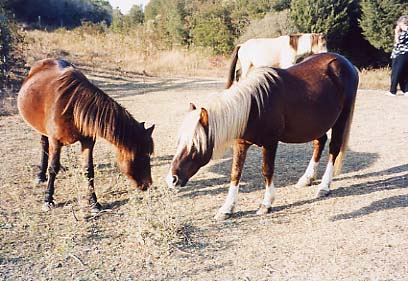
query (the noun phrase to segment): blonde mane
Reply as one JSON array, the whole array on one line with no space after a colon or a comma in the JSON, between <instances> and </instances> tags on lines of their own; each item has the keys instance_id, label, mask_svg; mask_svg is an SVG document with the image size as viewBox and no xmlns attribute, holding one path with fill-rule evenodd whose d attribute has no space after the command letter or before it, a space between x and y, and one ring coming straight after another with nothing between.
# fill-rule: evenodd
<instances>
[{"instance_id":1,"label":"blonde mane","mask_svg":"<svg viewBox=\"0 0 408 281\"><path fill-rule=\"evenodd\" d=\"M253 99L255 102L260 116L261 114L265 100L271 92L271 87L277 84L280 78L277 73L273 68L264 67L253 69L248 77L232 87L221 92L213 95L209 98L210 102L206 109L208 113L208 137L204 128L200 122L200 110L195 110L189 113L185 118L179 132L179 150L186 146L189 151L195 146L199 154L208 150L209 143L213 143L213 158L218 158L222 156L226 149L230 147L236 139L241 137L245 131L251 110Z\"/></svg>"}]
</instances>

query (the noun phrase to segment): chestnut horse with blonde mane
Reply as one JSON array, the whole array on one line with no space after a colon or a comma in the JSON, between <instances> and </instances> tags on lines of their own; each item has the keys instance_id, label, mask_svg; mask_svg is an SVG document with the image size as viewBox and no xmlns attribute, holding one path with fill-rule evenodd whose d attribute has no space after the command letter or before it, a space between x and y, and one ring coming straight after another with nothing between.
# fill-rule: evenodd
<instances>
[{"instance_id":1,"label":"chestnut horse with blonde mane","mask_svg":"<svg viewBox=\"0 0 408 281\"><path fill-rule=\"evenodd\" d=\"M327 140L326 132L331 129L328 164L317 190L317 197L328 196L333 176L339 173L344 155L351 125L359 78L357 70L348 60L337 54L325 53L311 56L303 62L287 69L255 68L248 77L222 92L211 97L207 108L197 108L193 105L182 123L179 133L178 147L171 164L166 180L169 187L184 186L195 173L213 157L221 156L228 146L233 145L233 158L229 191L224 205L219 210L215 218L224 219L231 215L236 207L239 183L248 148L254 144L262 147L263 162L262 171L266 187L264 197L257 214L270 212L275 195L275 188L272 180L274 172L274 163L278 142L293 143L302 143L313 141L314 151L308 167L296 185L300 187L312 184L316 177L317 168L325 144Z\"/></svg>"},{"instance_id":2,"label":"chestnut horse with blonde mane","mask_svg":"<svg viewBox=\"0 0 408 281\"><path fill-rule=\"evenodd\" d=\"M252 67L263 67L267 66L271 67L286 68L295 64L299 59L312 54L327 52L326 39L325 35L322 33L304 33L302 34L296 34L286 35L274 38L261 38L251 39L235 47L233 51L228 80L226 84L226 88L229 88L232 84L235 78L237 81L242 78L245 78ZM236 66L238 59L241 65L240 74L236 74Z\"/></svg>"},{"instance_id":3,"label":"chestnut horse with blonde mane","mask_svg":"<svg viewBox=\"0 0 408 281\"><path fill-rule=\"evenodd\" d=\"M53 207L54 181L60 169L60 154L62 146L80 142L83 159L83 168L87 178L90 204L92 213L101 210L94 189L94 180L93 153L96 137L102 137L117 147L119 167L139 189L144 190L152 183L151 174L150 157L153 152L153 141L151 136L155 126L145 129L144 124L136 121L131 114L101 90L90 82L77 68L64 60L46 59L37 62L33 65L18 94L18 110L25 121L41 134L42 156L38 183L47 181L46 173L48 168L48 183L43 210L46 211Z\"/></svg>"}]
</instances>

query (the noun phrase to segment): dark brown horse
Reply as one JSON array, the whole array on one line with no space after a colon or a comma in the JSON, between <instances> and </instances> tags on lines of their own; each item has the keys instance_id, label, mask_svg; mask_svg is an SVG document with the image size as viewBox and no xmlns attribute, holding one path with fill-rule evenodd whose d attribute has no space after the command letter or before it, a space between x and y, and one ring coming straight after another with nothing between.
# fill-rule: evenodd
<instances>
[{"instance_id":1,"label":"dark brown horse","mask_svg":"<svg viewBox=\"0 0 408 281\"><path fill-rule=\"evenodd\" d=\"M305 61L287 69L255 68L246 79L217 95L213 96L208 107L197 109L193 104L181 127L177 151L172 161L169 173L166 178L169 187L184 186L193 175L213 157L220 156L232 143L234 151L229 192L225 203L219 210L215 218L222 219L232 214L237 203L238 186L247 151L251 144L255 144L262 147L263 163L262 169L266 187L264 198L257 213L262 214L270 211L275 194L275 190L272 179L274 172L274 161L279 141L289 143L301 143L313 141L314 145L313 155L305 174L298 180L297 187L309 185L315 180L317 166L327 138L326 133L332 129L328 164L317 192L317 197L329 195L333 175L339 173L344 154L351 124L359 78L355 67L342 56L331 53L312 55Z\"/></svg>"},{"instance_id":2,"label":"dark brown horse","mask_svg":"<svg viewBox=\"0 0 408 281\"><path fill-rule=\"evenodd\" d=\"M56 176L60 169L60 154L62 146L80 142L83 156L83 167L87 177L90 196L89 202L93 211L100 210L101 206L97 201L94 189L94 171L92 155L96 137L102 137L117 147L118 151L118 163L120 168L139 189L144 190L152 183L151 175L150 156L153 152L153 141L151 137L154 127L144 129L144 123L139 123L120 105L93 84L77 69L66 61L53 59L45 59L35 63L24 82L18 95L18 105L19 111L24 120L41 134L42 155L40 172L38 176L38 181L43 182L47 181L46 172L48 166L48 183L43 210L47 212L53 205L54 183Z\"/></svg>"}]
</instances>

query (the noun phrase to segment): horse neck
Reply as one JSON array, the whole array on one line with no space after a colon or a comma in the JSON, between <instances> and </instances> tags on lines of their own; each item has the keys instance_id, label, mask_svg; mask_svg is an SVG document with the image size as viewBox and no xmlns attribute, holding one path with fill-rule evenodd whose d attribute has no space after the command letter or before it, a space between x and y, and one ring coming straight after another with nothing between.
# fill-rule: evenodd
<instances>
[{"instance_id":1,"label":"horse neck","mask_svg":"<svg viewBox=\"0 0 408 281\"><path fill-rule=\"evenodd\" d=\"M225 150L229 148L237 138L239 138L244 134L251 109L251 96L241 89L235 86L223 92L212 102L208 108L209 125L208 126L208 135L209 143L213 145L213 158L217 158L221 157Z\"/></svg>"},{"instance_id":2,"label":"horse neck","mask_svg":"<svg viewBox=\"0 0 408 281\"><path fill-rule=\"evenodd\" d=\"M86 93L77 98L73 108L74 121L76 125L80 130L82 134L95 138L100 137L105 139L117 147L121 151L126 151L130 153L137 149L138 144L141 134L143 133L139 123L122 107L116 102L101 91L87 96Z\"/></svg>"},{"instance_id":3,"label":"horse neck","mask_svg":"<svg viewBox=\"0 0 408 281\"><path fill-rule=\"evenodd\" d=\"M304 34L299 38L298 45L297 54L298 56L313 52L312 51L312 48L313 38L312 34Z\"/></svg>"}]
</instances>

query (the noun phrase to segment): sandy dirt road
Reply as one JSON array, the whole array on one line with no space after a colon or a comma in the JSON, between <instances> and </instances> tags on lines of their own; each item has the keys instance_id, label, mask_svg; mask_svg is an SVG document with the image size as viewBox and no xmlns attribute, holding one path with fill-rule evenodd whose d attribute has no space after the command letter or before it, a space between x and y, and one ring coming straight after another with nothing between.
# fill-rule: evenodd
<instances>
[{"instance_id":1,"label":"sandy dirt road","mask_svg":"<svg viewBox=\"0 0 408 281\"><path fill-rule=\"evenodd\" d=\"M272 213L259 217L255 213L263 194L260 148L251 148L246 162L239 197L238 213L225 222L215 222L212 218L226 197L231 157L230 153L200 170L187 186L171 197L162 213L189 227L189 239L165 254L139 234L150 218L143 210L145 193L138 192L116 171L114 148L103 141L99 142L95 150L96 176L96 190L102 204L111 211L97 219L84 222L74 216L76 192L72 187L73 178L63 173L58 177L59 186L55 189L58 208L47 215L40 211L43 188L31 183L40 155L39 138L17 115L0 117L1 162L0 219L0 280L406 280L408 273L408 97L399 96L394 98L384 96L381 91L359 90L349 146L342 174L333 181L331 196L320 200L314 199L316 187L297 189L293 186L304 171L311 155L312 144L287 145L279 144L274 183L278 190ZM223 88L224 79L115 77L108 73L85 72L92 80L131 112L137 120L155 124L155 154L152 162L154 186L158 189L165 189L164 178L176 146L178 128L190 101L200 104L206 101L212 93ZM63 166L77 161L78 147L74 146L63 155ZM148 232L167 231L153 225L149 224ZM327 158L326 153L319 171L321 177Z\"/></svg>"}]
</instances>

